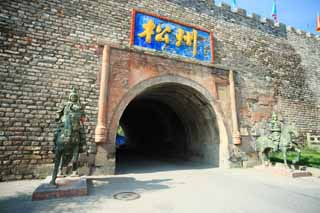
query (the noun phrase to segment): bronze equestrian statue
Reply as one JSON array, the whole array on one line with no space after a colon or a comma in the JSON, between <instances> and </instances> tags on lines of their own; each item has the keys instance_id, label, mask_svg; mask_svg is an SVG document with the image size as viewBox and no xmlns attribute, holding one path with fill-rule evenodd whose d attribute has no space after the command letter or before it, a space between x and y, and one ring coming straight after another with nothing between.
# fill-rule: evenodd
<instances>
[{"instance_id":1,"label":"bronze equestrian statue","mask_svg":"<svg viewBox=\"0 0 320 213\"><path fill-rule=\"evenodd\" d=\"M74 88L69 96L69 100L61 105L57 112L57 116L55 120L57 123L57 127L55 131L54 137L55 153L54 170L52 175L52 179L50 184L54 185L58 174L58 170L60 170L60 174L63 174L63 168L68 166L70 163L72 166L72 176L77 176L78 161L79 153L85 152L85 148L86 144L85 138L84 119L85 118L84 107L81 105L78 93Z\"/></svg>"},{"instance_id":2,"label":"bronze equestrian statue","mask_svg":"<svg viewBox=\"0 0 320 213\"><path fill-rule=\"evenodd\" d=\"M298 131L295 124L288 125L284 125L283 123L279 121L277 116L274 112L269 123L270 127L270 134L261 136L257 139L256 144L256 151L258 152L258 156L261 160L264 165L269 165L270 161L269 157L270 153L280 151L283 153L284 164L288 167L287 160L287 152L290 150L295 151L297 154L296 158L293 160L293 164L297 163L300 159L301 150L299 149L297 144L293 140L299 136Z\"/></svg>"}]
</instances>

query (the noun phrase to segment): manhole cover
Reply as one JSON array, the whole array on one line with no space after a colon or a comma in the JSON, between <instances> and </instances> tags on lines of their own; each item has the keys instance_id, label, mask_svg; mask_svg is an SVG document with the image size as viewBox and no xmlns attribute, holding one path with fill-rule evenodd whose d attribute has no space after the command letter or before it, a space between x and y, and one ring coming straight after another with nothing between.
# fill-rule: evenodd
<instances>
[{"instance_id":1,"label":"manhole cover","mask_svg":"<svg viewBox=\"0 0 320 213\"><path fill-rule=\"evenodd\" d=\"M140 195L134 192L121 192L113 195L114 199L122 200L127 201L134 200L140 198Z\"/></svg>"}]
</instances>

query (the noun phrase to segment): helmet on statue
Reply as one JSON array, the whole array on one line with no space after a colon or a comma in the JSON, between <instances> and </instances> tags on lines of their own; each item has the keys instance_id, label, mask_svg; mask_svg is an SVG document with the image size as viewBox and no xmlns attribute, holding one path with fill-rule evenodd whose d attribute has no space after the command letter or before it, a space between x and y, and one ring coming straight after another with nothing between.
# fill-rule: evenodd
<instances>
[{"instance_id":1,"label":"helmet on statue","mask_svg":"<svg viewBox=\"0 0 320 213\"><path fill-rule=\"evenodd\" d=\"M79 98L79 96L77 90L74 88L73 88L69 96L69 101L73 102L77 102Z\"/></svg>"}]
</instances>

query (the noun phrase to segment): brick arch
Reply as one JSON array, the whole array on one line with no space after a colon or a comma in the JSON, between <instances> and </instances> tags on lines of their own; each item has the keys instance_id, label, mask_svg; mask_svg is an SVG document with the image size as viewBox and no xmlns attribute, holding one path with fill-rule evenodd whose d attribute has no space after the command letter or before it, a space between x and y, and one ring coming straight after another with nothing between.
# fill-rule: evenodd
<instances>
[{"instance_id":1,"label":"brick arch","mask_svg":"<svg viewBox=\"0 0 320 213\"><path fill-rule=\"evenodd\" d=\"M219 152L219 167L227 168L230 167L229 162L229 146L232 142L231 135L231 131L227 124L226 120L223 115L223 112L219 103L211 94L207 89L195 81L184 77L173 75L163 75L165 76L154 77L150 79L145 80L132 87L122 98L111 118L111 121L108 127L107 144L114 144L115 140L117 127L120 121L121 116L131 101L135 99L139 95L151 88L163 85L172 83L178 85L189 88L195 93L208 102L214 114L219 135L219 141L220 145ZM114 145L109 148L108 153L115 153L115 147Z\"/></svg>"}]
</instances>

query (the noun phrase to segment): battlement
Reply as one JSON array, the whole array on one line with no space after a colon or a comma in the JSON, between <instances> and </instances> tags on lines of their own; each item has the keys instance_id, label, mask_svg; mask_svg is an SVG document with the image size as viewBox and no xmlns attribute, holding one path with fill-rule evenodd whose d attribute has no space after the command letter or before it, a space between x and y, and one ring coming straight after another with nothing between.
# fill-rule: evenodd
<instances>
[{"instance_id":1,"label":"battlement","mask_svg":"<svg viewBox=\"0 0 320 213\"><path fill-rule=\"evenodd\" d=\"M263 17L258 14L254 13L249 14L246 10L242 8L232 9L231 5L223 2L222 3L218 3L213 0L201 0L197 1L191 0L181 0L179 1L173 0L171 1L182 5L192 8L200 12L206 12L209 16L214 16L217 12L223 15L228 14L235 15L231 18L236 18L237 21L236 16L242 17L252 21L253 23L260 24L264 25L282 33L286 34L287 32L294 33L299 36L302 36L308 38L313 38L320 41L319 35L315 35L315 34L298 29L291 26L288 26L284 23L275 23L273 19ZM241 22L240 18L238 21Z\"/></svg>"},{"instance_id":2,"label":"battlement","mask_svg":"<svg viewBox=\"0 0 320 213\"><path fill-rule=\"evenodd\" d=\"M215 6L221 9L229 12L235 13L242 16L249 18L255 21L260 22L264 24L266 24L272 27L279 28L284 31L288 32L292 32L297 34L298 35L304 36L310 38L314 38L318 40L320 40L320 36L315 34L298 29L291 26L287 26L286 24L282 23L275 23L274 20L268 18L262 17L259 15L254 13L250 14L248 14L246 10L242 8L238 8L235 10L231 9L231 7L229 4L223 3L218 3L220 4L215 4ZM211 1L214 3L214 0Z\"/></svg>"},{"instance_id":3,"label":"battlement","mask_svg":"<svg viewBox=\"0 0 320 213\"><path fill-rule=\"evenodd\" d=\"M298 35L303 36L309 38L315 38L316 40L320 40L320 36L318 35L316 35L312 33L303 31L304 30L297 29L291 26L287 26L286 30L289 32L296 33Z\"/></svg>"}]
</instances>

